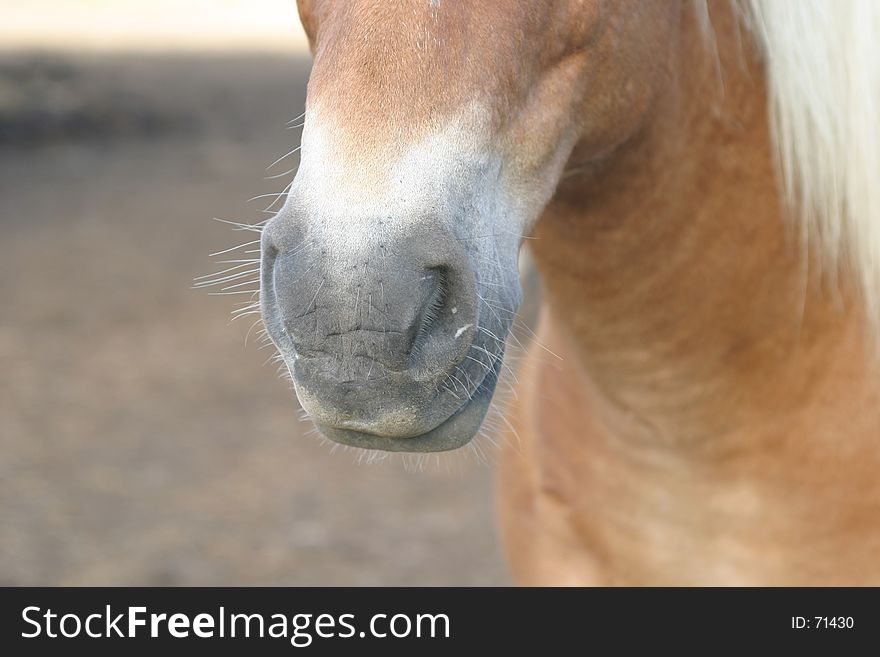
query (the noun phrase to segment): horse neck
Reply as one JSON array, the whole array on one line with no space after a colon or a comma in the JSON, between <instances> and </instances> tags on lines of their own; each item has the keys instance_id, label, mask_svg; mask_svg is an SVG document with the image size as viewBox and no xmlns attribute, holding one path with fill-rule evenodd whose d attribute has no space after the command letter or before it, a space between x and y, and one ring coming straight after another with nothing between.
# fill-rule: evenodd
<instances>
[{"instance_id":1,"label":"horse neck","mask_svg":"<svg viewBox=\"0 0 880 657\"><path fill-rule=\"evenodd\" d=\"M649 434L649 438L688 444L726 433L752 433L756 426L776 425L784 414L835 424L844 407L818 401L862 394L870 386L861 310L845 278L838 278L830 285L816 274L818 264L784 212L772 155L763 72L745 34L740 37L734 15L723 10L712 15L718 37L714 47L706 42L694 17L685 14L678 42L670 49L669 80L640 133L598 162L572 172L563 181L530 242L542 280L554 334L566 350L568 361L621 417L638 418L621 431Z\"/></svg>"}]
</instances>

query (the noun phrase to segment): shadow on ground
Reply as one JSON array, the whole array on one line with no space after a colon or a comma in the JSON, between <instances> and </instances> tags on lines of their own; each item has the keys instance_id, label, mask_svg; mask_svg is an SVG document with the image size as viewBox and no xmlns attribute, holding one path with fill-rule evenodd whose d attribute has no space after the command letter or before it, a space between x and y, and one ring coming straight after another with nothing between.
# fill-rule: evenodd
<instances>
[{"instance_id":1,"label":"shadow on ground","mask_svg":"<svg viewBox=\"0 0 880 657\"><path fill-rule=\"evenodd\" d=\"M399 463L359 464L355 454L335 452L304 433L292 395L255 344L244 345L249 322L228 323L235 297L212 297L190 289L193 277L213 270L207 254L235 244L240 237L210 217L258 221L260 205L244 203L251 196L280 190L286 180L263 181L265 166L297 144L298 132L283 127L301 111L308 63L297 58L249 56L180 57L5 55L0 60L0 502L0 583L19 585L228 585L497 584L507 582L493 530L491 468L467 456L449 457L418 472Z\"/></svg>"}]
</instances>

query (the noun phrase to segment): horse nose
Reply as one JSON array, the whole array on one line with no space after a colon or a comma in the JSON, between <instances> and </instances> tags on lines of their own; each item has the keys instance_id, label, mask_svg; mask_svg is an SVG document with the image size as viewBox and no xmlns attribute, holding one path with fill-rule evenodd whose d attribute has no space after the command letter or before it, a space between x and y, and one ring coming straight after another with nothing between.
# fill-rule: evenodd
<instances>
[{"instance_id":1,"label":"horse nose","mask_svg":"<svg viewBox=\"0 0 880 657\"><path fill-rule=\"evenodd\" d=\"M383 435L407 437L432 429L432 412L426 410L452 372L466 359L477 328L474 272L462 247L452 234L424 232L381 238L354 246L331 239L304 249L298 240L271 239L264 241L263 284L263 308L269 332L290 366L301 404L318 422Z\"/></svg>"},{"instance_id":2,"label":"horse nose","mask_svg":"<svg viewBox=\"0 0 880 657\"><path fill-rule=\"evenodd\" d=\"M315 262L306 257L286 258L283 252L275 260L273 275L276 301L282 329L299 359L313 360L332 359L336 369L327 372L342 382L364 382L384 374L405 374L416 380L429 379L457 359L455 344L464 333L453 327L454 319L468 315L459 308L457 289L459 277L446 265L428 267L383 265L369 259L356 258L354 264L339 269L329 262Z\"/></svg>"}]
</instances>

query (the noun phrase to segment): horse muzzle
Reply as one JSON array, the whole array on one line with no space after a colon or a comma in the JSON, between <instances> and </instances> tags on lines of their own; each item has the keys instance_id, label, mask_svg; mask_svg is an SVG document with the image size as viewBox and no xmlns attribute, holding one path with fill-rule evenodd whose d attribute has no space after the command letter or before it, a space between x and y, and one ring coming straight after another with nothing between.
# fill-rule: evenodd
<instances>
[{"instance_id":1,"label":"horse muzzle","mask_svg":"<svg viewBox=\"0 0 880 657\"><path fill-rule=\"evenodd\" d=\"M476 273L461 240L441 228L427 228L428 222L414 222L410 228L392 227L377 219L368 231L360 228L343 236L307 228L315 222L293 222L289 215L279 215L264 228L261 249L261 309L268 333L282 355L292 377L300 403L324 436L345 445L389 451L445 451L465 445L478 431L492 398L501 363L503 344L484 345L481 339Z\"/></svg>"}]
</instances>

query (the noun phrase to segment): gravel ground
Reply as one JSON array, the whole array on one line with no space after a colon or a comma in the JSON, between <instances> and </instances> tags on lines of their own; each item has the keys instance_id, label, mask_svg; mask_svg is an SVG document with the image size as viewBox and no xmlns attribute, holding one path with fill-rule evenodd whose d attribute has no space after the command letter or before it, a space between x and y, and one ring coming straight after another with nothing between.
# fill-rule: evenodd
<instances>
[{"instance_id":1,"label":"gravel ground","mask_svg":"<svg viewBox=\"0 0 880 657\"><path fill-rule=\"evenodd\" d=\"M236 244L240 236L210 217L259 221L259 203L245 203L249 197L279 190L287 180L263 181L265 166L297 144L298 132L283 127L301 111L308 61L291 56L70 56L2 54L0 62L0 585L506 585L492 511L492 468L467 454L447 456L421 470L398 460L362 465L356 453L330 450L301 425L295 399L253 339L245 345L248 322L228 322L235 297L211 296L190 289L193 277L214 270L207 253Z\"/></svg>"}]
</instances>

